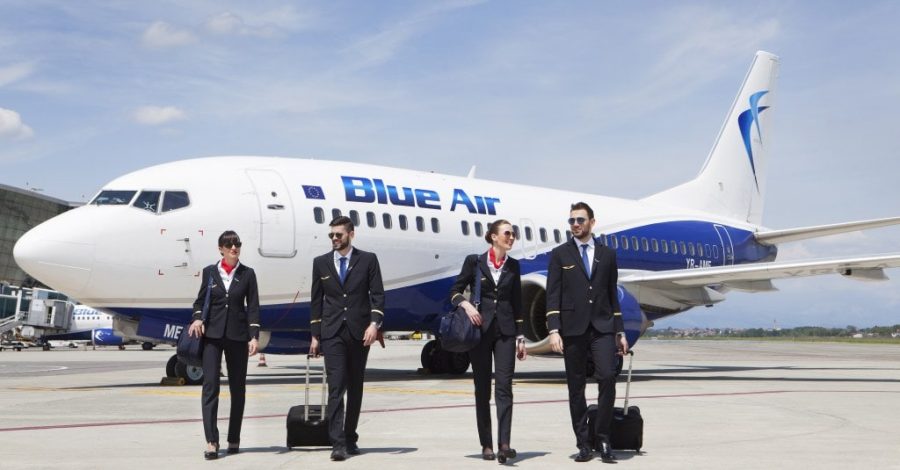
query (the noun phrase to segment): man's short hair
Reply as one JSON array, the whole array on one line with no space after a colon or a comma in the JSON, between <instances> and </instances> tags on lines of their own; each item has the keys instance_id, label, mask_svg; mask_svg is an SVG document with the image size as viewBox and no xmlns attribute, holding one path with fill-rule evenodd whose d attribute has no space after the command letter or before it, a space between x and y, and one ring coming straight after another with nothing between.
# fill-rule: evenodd
<instances>
[{"instance_id":1,"label":"man's short hair","mask_svg":"<svg viewBox=\"0 0 900 470\"><path fill-rule=\"evenodd\" d=\"M594 213L591 207L587 203L583 202L577 202L571 205L570 211L581 210L586 210L589 219L594 219Z\"/></svg>"},{"instance_id":2,"label":"man's short hair","mask_svg":"<svg viewBox=\"0 0 900 470\"><path fill-rule=\"evenodd\" d=\"M349 233L354 231L354 226L352 221L349 217L345 216L338 216L332 220L329 224L330 227L340 226L344 226L347 232Z\"/></svg>"}]
</instances>

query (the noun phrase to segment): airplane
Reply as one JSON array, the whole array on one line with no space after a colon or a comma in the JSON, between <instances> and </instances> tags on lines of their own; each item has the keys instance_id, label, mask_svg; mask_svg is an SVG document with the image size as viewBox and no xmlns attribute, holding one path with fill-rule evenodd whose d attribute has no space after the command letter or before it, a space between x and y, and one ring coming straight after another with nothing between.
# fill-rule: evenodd
<instances>
[{"instance_id":1,"label":"airplane","mask_svg":"<svg viewBox=\"0 0 900 470\"><path fill-rule=\"evenodd\" d=\"M628 342L633 345L653 321L700 306L710 306L725 300L727 291L762 292L776 290L771 280L836 273L855 280L886 280L884 269L900 266L900 253L784 262L775 261L781 243L898 224L900 217L777 230L762 226L768 156L767 146L779 58L761 50L755 57L699 174L692 180L637 201L474 178L474 169L465 177L350 162L251 156L226 156L183 160L153 166L121 176L105 184L89 204L64 213L28 231L14 246L15 262L33 277L103 311L114 313L116 330L173 343L189 321L203 266L218 261L217 236L225 230L236 230L244 244L241 261L256 269L260 289L261 319L260 348L267 353L306 353L309 343L311 258L329 251L328 222L337 215L349 215L356 227L356 245L379 256L386 292L384 330L436 331L441 314L449 310L448 292L466 254L486 250L482 235L489 222L501 218L512 221L518 238L512 255L521 261L526 333L529 353L548 353L545 289L549 251L570 237L565 220L571 203L584 200L597 211L595 233L600 242L616 250L619 268L618 290ZM437 372L463 373L469 365L465 355L444 351L435 339L422 348L422 366ZM173 355L166 372L198 384L203 371L182 365Z\"/></svg>"},{"instance_id":2,"label":"airplane","mask_svg":"<svg viewBox=\"0 0 900 470\"><path fill-rule=\"evenodd\" d=\"M42 342L65 341L73 341L88 342L94 346L117 346L122 350L127 343L133 341L142 341L142 349L149 350L155 346L155 340L151 338L143 338L132 335L126 336L114 329L114 314L103 312L86 305L77 305L73 308L71 325L65 333L42 335Z\"/></svg>"}]
</instances>

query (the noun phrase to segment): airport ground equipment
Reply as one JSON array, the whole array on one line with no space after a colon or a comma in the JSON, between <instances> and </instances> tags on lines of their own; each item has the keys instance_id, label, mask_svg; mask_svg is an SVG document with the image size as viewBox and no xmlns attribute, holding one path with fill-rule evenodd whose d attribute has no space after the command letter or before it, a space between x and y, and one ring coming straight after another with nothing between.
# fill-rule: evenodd
<instances>
[{"instance_id":1,"label":"airport ground equipment","mask_svg":"<svg viewBox=\"0 0 900 470\"><path fill-rule=\"evenodd\" d=\"M629 406L630 387L632 375L634 352L629 350L629 361L625 396L623 406L614 408L610 434L610 444L613 449L641 451L643 443L643 420L639 406ZM597 405L590 405L588 409L588 428L592 429L597 410ZM599 441L592 444L596 450L600 448Z\"/></svg>"},{"instance_id":2,"label":"airport ground equipment","mask_svg":"<svg viewBox=\"0 0 900 470\"><path fill-rule=\"evenodd\" d=\"M289 449L293 447L315 447L331 445L328 433L328 424L325 413L327 401L327 374L323 364L322 370L321 405L310 405L310 376L311 356L307 354L307 359L305 383L305 401L303 405L298 405L290 408L286 422L287 432L286 445Z\"/></svg>"}]
</instances>

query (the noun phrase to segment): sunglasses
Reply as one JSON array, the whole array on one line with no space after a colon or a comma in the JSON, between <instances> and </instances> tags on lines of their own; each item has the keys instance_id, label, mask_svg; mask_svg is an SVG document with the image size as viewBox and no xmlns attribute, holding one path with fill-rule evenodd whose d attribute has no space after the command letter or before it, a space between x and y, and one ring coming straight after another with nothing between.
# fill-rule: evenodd
<instances>
[{"instance_id":1,"label":"sunglasses","mask_svg":"<svg viewBox=\"0 0 900 470\"><path fill-rule=\"evenodd\" d=\"M577 223L578 225L582 225L586 223L587 219L584 217L580 217L574 218L576 217L572 217L568 219L568 224L570 225L574 225Z\"/></svg>"},{"instance_id":2,"label":"sunglasses","mask_svg":"<svg viewBox=\"0 0 900 470\"><path fill-rule=\"evenodd\" d=\"M242 242L238 241L234 241L236 242L224 242L223 247L227 249L231 249L233 247L240 249L242 245Z\"/></svg>"},{"instance_id":3,"label":"sunglasses","mask_svg":"<svg viewBox=\"0 0 900 470\"><path fill-rule=\"evenodd\" d=\"M346 234L342 233L329 233L328 236L329 239L340 239Z\"/></svg>"},{"instance_id":4,"label":"sunglasses","mask_svg":"<svg viewBox=\"0 0 900 470\"><path fill-rule=\"evenodd\" d=\"M508 238L516 238L516 236L514 232L508 230L500 233L500 235L502 235Z\"/></svg>"}]
</instances>

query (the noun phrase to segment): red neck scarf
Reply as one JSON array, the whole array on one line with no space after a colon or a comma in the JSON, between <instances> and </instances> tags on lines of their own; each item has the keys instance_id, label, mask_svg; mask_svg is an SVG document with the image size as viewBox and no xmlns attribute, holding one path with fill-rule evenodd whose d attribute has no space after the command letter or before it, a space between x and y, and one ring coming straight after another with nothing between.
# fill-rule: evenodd
<instances>
[{"instance_id":1,"label":"red neck scarf","mask_svg":"<svg viewBox=\"0 0 900 470\"><path fill-rule=\"evenodd\" d=\"M505 256L501 259L500 259L498 263L493 247L489 250L489 259L490 261L493 265L495 269L500 269L504 263L506 258Z\"/></svg>"},{"instance_id":2,"label":"red neck scarf","mask_svg":"<svg viewBox=\"0 0 900 470\"><path fill-rule=\"evenodd\" d=\"M221 262L222 269L227 273L225 274L230 275L233 270L234 270L235 266L232 266L228 265L224 258L223 258Z\"/></svg>"}]
</instances>

